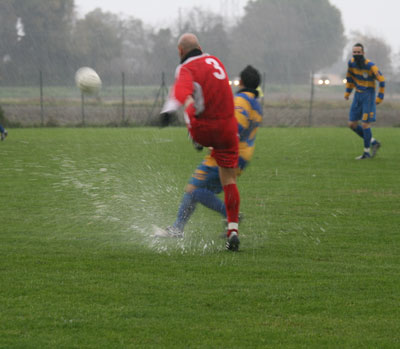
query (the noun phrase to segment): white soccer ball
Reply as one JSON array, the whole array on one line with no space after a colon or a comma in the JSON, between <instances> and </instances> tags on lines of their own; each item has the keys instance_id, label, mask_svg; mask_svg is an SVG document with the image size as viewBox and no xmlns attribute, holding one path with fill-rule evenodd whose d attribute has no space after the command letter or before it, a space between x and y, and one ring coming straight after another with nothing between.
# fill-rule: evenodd
<instances>
[{"instance_id":1,"label":"white soccer ball","mask_svg":"<svg viewBox=\"0 0 400 349\"><path fill-rule=\"evenodd\" d=\"M102 85L101 79L100 78L96 71L89 67L80 67L75 74L75 81L77 86L83 93L88 94L93 94L97 93L100 89Z\"/></svg>"}]
</instances>

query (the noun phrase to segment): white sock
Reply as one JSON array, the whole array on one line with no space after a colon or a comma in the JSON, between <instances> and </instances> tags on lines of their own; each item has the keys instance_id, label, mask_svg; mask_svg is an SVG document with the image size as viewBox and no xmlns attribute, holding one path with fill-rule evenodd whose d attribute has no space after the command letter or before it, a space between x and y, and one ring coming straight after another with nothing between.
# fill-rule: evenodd
<instances>
[{"instance_id":1,"label":"white sock","mask_svg":"<svg viewBox=\"0 0 400 349\"><path fill-rule=\"evenodd\" d=\"M232 222L228 223L228 230L234 230L238 231L238 223L237 223Z\"/></svg>"}]
</instances>

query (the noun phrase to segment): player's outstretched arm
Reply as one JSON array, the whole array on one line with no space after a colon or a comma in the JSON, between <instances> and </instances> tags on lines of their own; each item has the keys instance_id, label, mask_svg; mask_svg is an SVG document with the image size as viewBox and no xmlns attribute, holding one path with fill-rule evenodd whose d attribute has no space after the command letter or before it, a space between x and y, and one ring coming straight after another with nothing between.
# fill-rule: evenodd
<instances>
[{"instance_id":1,"label":"player's outstretched arm","mask_svg":"<svg viewBox=\"0 0 400 349\"><path fill-rule=\"evenodd\" d=\"M174 112L161 112L160 115L160 126L162 127L166 127L170 125L176 118L176 113Z\"/></svg>"}]
</instances>

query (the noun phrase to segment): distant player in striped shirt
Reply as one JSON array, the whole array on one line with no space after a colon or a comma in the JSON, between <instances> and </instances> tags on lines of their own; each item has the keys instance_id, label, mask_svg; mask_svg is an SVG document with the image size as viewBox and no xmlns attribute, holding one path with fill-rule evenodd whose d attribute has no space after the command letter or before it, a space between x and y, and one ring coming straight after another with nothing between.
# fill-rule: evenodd
<instances>
[{"instance_id":1,"label":"distant player in striped shirt","mask_svg":"<svg viewBox=\"0 0 400 349\"><path fill-rule=\"evenodd\" d=\"M349 127L363 139L364 143L364 151L362 155L356 158L357 160L366 159L373 157L381 146L380 142L372 137L371 123L376 121L376 105L381 103L384 99L385 85L385 78L374 63L364 57L364 48L362 44L358 43L353 46L352 52L353 58L348 63L346 91L344 97L347 101L354 87L356 89L349 116ZM379 84L379 88L377 96L375 91L376 79Z\"/></svg>"}]
</instances>

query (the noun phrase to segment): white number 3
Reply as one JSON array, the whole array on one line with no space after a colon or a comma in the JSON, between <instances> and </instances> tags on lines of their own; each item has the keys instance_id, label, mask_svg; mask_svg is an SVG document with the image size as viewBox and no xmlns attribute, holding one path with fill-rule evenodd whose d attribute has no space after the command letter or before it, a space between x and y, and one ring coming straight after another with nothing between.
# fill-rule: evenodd
<instances>
[{"instance_id":1,"label":"white number 3","mask_svg":"<svg viewBox=\"0 0 400 349\"><path fill-rule=\"evenodd\" d=\"M223 69L215 59L211 58L208 58L204 61L208 64L212 65L218 72L214 72L213 75L218 79L222 80L226 78L226 75Z\"/></svg>"}]
</instances>

